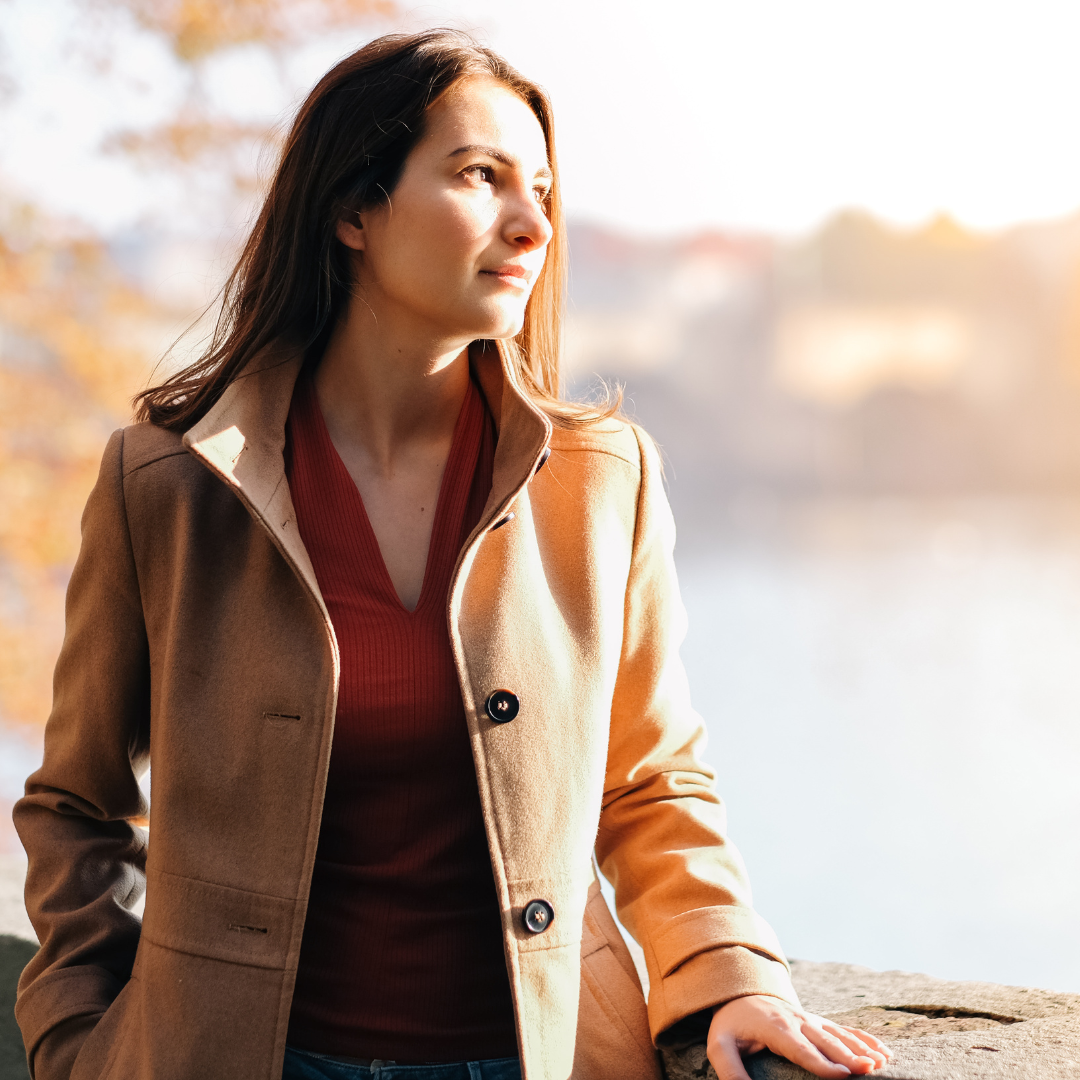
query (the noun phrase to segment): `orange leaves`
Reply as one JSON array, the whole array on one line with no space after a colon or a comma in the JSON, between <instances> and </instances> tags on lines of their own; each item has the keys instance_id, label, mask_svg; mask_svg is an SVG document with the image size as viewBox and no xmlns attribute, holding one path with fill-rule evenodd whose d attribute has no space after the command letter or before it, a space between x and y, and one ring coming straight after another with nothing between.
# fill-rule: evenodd
<instances>
[{"instance_id":1,"label":"orange leaves","mask_svg":"<svg viewBox=\"0 0 1080 1080\"><path fill-rule=\"evenodd\" d=\"M130 396L146 381L148 349L136 346L161 314L117 273L105 245L89 236L65 236L57 224L20 207L8 213L0 225L0 412L0 544L0 717L11 722L43 722L49 709L50 673L62 633L62 604L67 575L78 549L80 511L95 477L102 447L110 431L128 420Z\"/></svg>"},{"instance_id":2,"label":"orange leaves","mask_svg":"<svg viewBox=\"0 0 1080 1080\"><path fill-rule=\"evenodd\" d=\"M348 28L371 18L391 15L395 6L388 0L231 0L98 0L108 6L126 8L143 27L167 37L176 55L185 62L194 63L225 49L247 44L257 44L276 49L295 43L298 38Z\"/></svg>"},{"instance_id":3,"label":"orange leaves","mask_svg":"<svg viewBox=\"0 0 1080 1080\"><path fill-rule=\"evenodd\" d=\"M10 230L0 242L0 320L9 339L25 342L21 350L34 358L15 365L26 376L57 378L61 373L83 387L83 407L97 407L118 418L127 415L129 399L146 372L146 352L131 341L139 336L131 331L157 314L148 300L119 274L104 243L92 237L49 237L43 228L24 230L13 245Z\"/></svg>"},{"instance_id":4,"label":"orange leaves","mask_svg":"<svg viewBox=\"0 0 1080 1080\"><path fill-rule=\"evenodd\" d=\"M107 144L107 148L121 150L154 165L173 163L191 164L209 158L219 158L234 153L238 145L249 144L265 138L267 133L262 126L241 123L191 112L147 133L123 132L111 138Z\"/></svg>"},{"instance_id":5,"label":"orange leaves","mask_svg":"<svg viewBox=\"0 0 1080 1080\"><path fill-rule=\"evenodd\" d=\"M240 46L258 46L280 59L283 53L323 34L352 30L396 13L394 0L80 0L88 10L128 13L142 28L162 38L185 68L189 83L187 99L169 120L145 131L117 131L105 141L105 150L126 152L146 166L169 169L196 166L230 182L232 196L242 201L258 188L254 162L256 148L274 145L279 134L264 125L241 122L210 107L205 82L205 60Z\"/></svg>"},{"instance_id":6,"label":"orange leaves","mask_svg":"<svg viewBox=\"0 0 1080 1080\"><path fill-rule=\"evenodd\" d=\"M228 118L208 115L192 107L169 122L148 131L126 131L117 133L106 141L106 150L123 152L149 168L175 169L182 167L202 169L219 179L229 179L233 196L242 199L253 194L258 186L255 149L276 148L280 140L277 132L256 124L239 123Z\"/></svg>"},{"instance_id":7,"label":"orange leaves","mask_svg":"<svg viewBox=\"0 0 1080 1080\"><path fill-rule=\"evenodd\" d=\"M0 723L43 723L49 710L50 675L62 635L64 588L79 545L78 521L109 431L129 421L131 395L145 385L151 366L191 311L170 310L122 275L106 242L85 229L77 230L29 207L6 205L0 191L0 508ZM165 42L178 61L189 91L170 116L147 131L113 134L104 148L124 152L146 165L175 172L185 168L212 180L211 188L238 202L249 196L256 184L253 148L275 136L263 128L215 111L205 84L207 59L241 46L258 46L280 59L286 51L323 34L346 31L395 12L392 0L75 0L85 14L123 15L130 18L90 20L107 35L130 20ZM108 58L126 30L114 39L85 38L88 55ZM231 210L224 205L219 219L206 222L214 235ZM108 78L108 63L93 65L98 77Z\"/></svg>"}]
</instances>

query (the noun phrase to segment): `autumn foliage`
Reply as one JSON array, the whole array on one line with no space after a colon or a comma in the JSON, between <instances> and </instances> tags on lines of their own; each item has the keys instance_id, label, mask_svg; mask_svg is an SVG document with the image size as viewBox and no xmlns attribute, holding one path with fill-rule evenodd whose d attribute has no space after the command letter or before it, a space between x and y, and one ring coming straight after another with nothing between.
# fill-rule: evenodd
<instances>
[{"instance_id":1,"label":"autumn foliage","mask_svg":"<svg viewBox=\"0 0 1080 1080\"><path fill-rule=\"evenodd\" d=\"M0 607L0 710L7 721L41 722L48 713L49 674L60 640L62 598L68 572L78 549L78 512L93 482L104 439L126 418L131 390L145 380L149 359L145 346L159 317L147 300L121 277L101 239L58 230L28 207L8 207L0 236L0 322L3 328L0 397L0 562L4 603Z\"/></svg>"},{"instance_id":2,"label":"autumn foliage","mask_svg":"<svg viewBox=\"0 0 1080 1080\"><path fill-rule=\"evenodd\" d=\"M128 10L142 26L166 37L178 57L188 63L196 63L222 50L241 45L255 44L277 50L287 49L303 37L349 28L375 15L391 15L395 7L389 0L97 0L102 3Z\"/></svg>"},{"instance_id":3,"label":"autumn foliage","mask_svg":"<svg viewBox=\"0 0 1080 1080\"><path fill-rule=\"evenodd\" d=\"M0 518L0 724L41 725L49 713L52 668L63 634L63 596L79 542L79 519L109 433L130 420L132 395L144 386L172 333L197 313L172 310L122 271L107 240L78 224L54 219L47 209L0 198L0 504L5 509ZM237 46L260 47L279 54L319 34L365 28L365 21L392 13L389 0L80 0L85 14L127 17L145 32L161 36L188 74L190 91L173 118L149 131L113 133L103 150L138 155L152 168L218 170L227 181L222 190L249 190L254 180L235 150L267 136L267 132L207 109L200 85L205 60Z\"/></svg>"}]
</instances>

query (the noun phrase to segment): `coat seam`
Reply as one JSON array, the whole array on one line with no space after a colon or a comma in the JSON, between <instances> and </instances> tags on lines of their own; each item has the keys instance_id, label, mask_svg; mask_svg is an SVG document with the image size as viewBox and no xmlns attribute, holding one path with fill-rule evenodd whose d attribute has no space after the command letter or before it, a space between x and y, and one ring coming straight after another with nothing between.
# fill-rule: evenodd
<instances>
[{"instance_id":1,"label":"coat seam","mask_svg":"<svg viewBox=\"0 0 1080 1080\"><path fill-rule=\"evenodd\" d=\"M643 508L645 498L646 476L645 449L642 443L640 430L636 426L632 426L639 453L639 479L637 495L635 502L635 517L630 561L624 598L623 631L623 640L620 652L619 666L621 670L626 659L627 626L630 619L631 580L641 550L644 513ZM606 790L602 796L601 808L598 817L596 841L604 830L604 813L610 803L606 801ZM648 953L652 954L651 942L643 941L638 944ZM636 884L636 879L631 868L624 867L624 871L630 874L632 878L631 884Z\"/></svg>"},{"instance_id":2,"label":"coat seam","mask_svg":"<svg viewBox=\"0 0 1080 1080\"><path fill-rule=\"evenodd\" d=\"M126 471L122 470L122 476L124 480L147 467L173 457L183 456L188 453L184 448L178 450L162 453L148 460L135 465ZM123 434L126 440L126 429L123 429Z\"/></svg>"},{"instance_id":3,"label":"coat seam","mask_svg":"<svg viewBox=\"0 0 1080 1080\"><path fill-rule=\"evenodd\" d=\"M639 430L633 427L640 455L640 477L635 505L635 517L631 555L624 601L623 632L623 640L619 665L620 669L626 659L627 626L630 619L630 581L641 550L644 513L643 509L646 482L645 453ZM607 800L605 790L598 819L597 834L598 839L604 828L603 818L605 809L616 799Z\"/></svg>"},{"instance_id":4,"label":"coat seam","mask_svg":"<svg viewBox=\"0 0 1080 1080\"><path fill-rule=\"evenodd\" d=\"M205 952L196 952L189 949L183 949L167 944L155 939L152 935L144 935L148 943L154 947L180 955L188 956L217 963L229 964L238 967L281 972L285 974L294 970L287 965L277 964L262 964L222 958Z\"/></svg>"},{"instance_id":5,"label":"coat seam","mask_svg":"<svg viewBox=\"0 0 1080 1080\"><path fill-rule=\"evenodd\" d=\"M121 507L124 521L124 532L128 559L134 575L139 595L139 608L142 615L145 631L145 606L143 600L142 588L138 573L138 566L136 561L131 533L130 519L127 504L126 480L128 475L124 471L124 459L127 431L121 428L120 435L119 460L119 490Z\"/></svg>"},{"instance_id":6,"label":"coat seam","mask_svg":"<svg viewBox=\"0 0 1080 1080\"><path fill-rule=\"evenodd\" d=\"M124 460L127 436L127 430L121 428L119 454L119 491L128 559L138 596L138 611L146 653L146 710L142 719L145 723L146 737L146 759L150 761L150 744L153 695L150 683L150 648L149 633L146 626L146 608L137 560L135 554L129 512L127 503L126 478L124 471ZM137 890L139 870L135 869L135 881L128 895ZM139 744L129 740L129 763L133 751ZM139 849L144 852L147 848L147 842L140 837ZM137 741L142 722L134 733ZM144 865L142 876L145 888L146 874Z\"/></svg>"},{"instance_id":7,"label":"coat seam","mask_svg":"<svg viewBox=\"0 0 1080 1080\"><path fill-rule=\"evenodd\" d=\"M587 453L596 454L612 457L630 466L640 473L641 469L640 463L632 460L628 457L615 451L604 448L575 446L567 447L557 447L552 447L553 452L558 454L579 453L583 454Z\"/></svg>"},{"instance_id":8,"label":"coat seam","mask_svg":"<svg viewBox=\"0 0 1080 1080\"><path fill-rule=\"evenodd\" d=\"M300 902L297 897L280 896L276 894L253 890L247 890L232 886L189 875L178 874L171 871L154 869L151 872L157 875L165 875L181 881L189 881L215 888L219 888L249 896L258 897L263 897L274 900L279 900L289 903L295 904Z\"/></svg>"}]
</instances>

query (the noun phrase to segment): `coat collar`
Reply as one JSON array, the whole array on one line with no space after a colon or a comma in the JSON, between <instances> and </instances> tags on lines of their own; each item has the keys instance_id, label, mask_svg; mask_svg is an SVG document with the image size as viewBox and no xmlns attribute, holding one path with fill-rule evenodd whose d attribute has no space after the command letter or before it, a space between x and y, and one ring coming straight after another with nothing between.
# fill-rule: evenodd
<instances>
[{"instance_id":1,"label":"coat collar","mask_svg":"<svg viewBox=\"0 0 1080 1080\"><path fill-rule=\"evenodd\" d=\"M234 489L251 512L268 530L273 540L326 612L311 561L299 533L284 468L285 426L295 385L303 363L303 350L277 345L257 355L233 381L210 410L183 435L184 447ZM479 526L481 531L509 505L533 475L553 432L551 421L522 390L501 349L476 346L470 348L470 364L492 412L498 432L491 493Z\"/></svg>"}]
</instances>

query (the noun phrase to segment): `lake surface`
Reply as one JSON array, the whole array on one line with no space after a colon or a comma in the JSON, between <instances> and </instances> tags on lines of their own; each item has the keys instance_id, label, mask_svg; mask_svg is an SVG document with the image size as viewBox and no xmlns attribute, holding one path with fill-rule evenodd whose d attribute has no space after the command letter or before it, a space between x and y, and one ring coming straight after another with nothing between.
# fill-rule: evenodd
<instances>
[{"instance_id":1,"label":"lake surface","mask_svg":"<svg viewBox=\"0 0 1080 1080\"><path fill-rule=\"evenodd\" d=\"M700 546L679 561L691 630L683 653L729 811L731 833L750 866L756 903L792 956L920 971L939 976L1080 990L1080 506L1071 502L981 502L923 505L888 502L777 507L766 501L736 509L743 520L711 550Z\"/></svg>"},{"instance_id":2,"label":"lake surface","mask_svg":"<svg viewBox=\"0 0 1080 1080\"><path fill-rule=\"evenodd\" d=\"M722 528L681 541L677 560L691 628L683 653L698 707L711 733L706 757L717 766L735 840L750 867L756 902L792 956L914 971L1080 992L1080 501L777 503L749 496L724 509ZM0 751L0 799L13 800L41 752L35 741L8 734Z\"/></svg>"}]
</instances>

